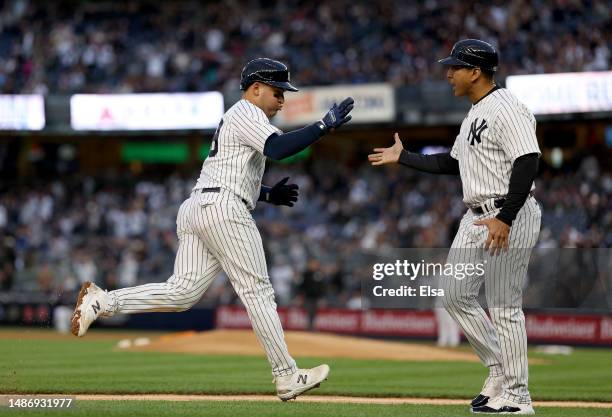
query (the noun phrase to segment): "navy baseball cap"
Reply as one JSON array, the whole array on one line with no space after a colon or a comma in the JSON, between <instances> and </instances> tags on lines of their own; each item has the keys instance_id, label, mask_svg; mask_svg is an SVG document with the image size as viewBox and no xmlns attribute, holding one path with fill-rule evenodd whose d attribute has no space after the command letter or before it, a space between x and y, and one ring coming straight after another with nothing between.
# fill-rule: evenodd
<instances>
[{"instance_id":1,"label":"navy baseball cap","mask_svg":"<svg viewBox=\"0 0 612 417\"><path fill-rule=\"evenodd\" d=\"M241 75L240 90L246 90L252 84L257 81L289 91L297 91L299 90L290 83L290 74L286 65L278 61L268 58L258 58L248 62L242 70Z\"/></svg>"}]
</instances>

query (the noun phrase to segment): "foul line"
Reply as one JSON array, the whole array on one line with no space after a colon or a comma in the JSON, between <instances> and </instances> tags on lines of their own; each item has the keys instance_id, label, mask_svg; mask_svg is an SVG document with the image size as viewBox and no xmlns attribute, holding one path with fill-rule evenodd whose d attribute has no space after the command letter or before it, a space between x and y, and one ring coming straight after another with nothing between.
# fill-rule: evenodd
<instances>
[{"instance_id":1,"label":"foul line","mask_svg":"<svg viewBox=\"0 0 612 417\"><path fill-rule=\"evenodd\" d=\"M128 395L85 394L76 396L76 400L93 401L210 401L249 401L280 402L277 397L270 395L189 395L167 394L132 394ZM318 403L339 403L362 404L395 405L404 404L427 405L469 405L470 399L413 398L391 397L361 397L306 395L298 397L297 402ZM534 407L586 408L612 408L612 402L557 401L535 401Z\"/></svg>"}]
</instances>

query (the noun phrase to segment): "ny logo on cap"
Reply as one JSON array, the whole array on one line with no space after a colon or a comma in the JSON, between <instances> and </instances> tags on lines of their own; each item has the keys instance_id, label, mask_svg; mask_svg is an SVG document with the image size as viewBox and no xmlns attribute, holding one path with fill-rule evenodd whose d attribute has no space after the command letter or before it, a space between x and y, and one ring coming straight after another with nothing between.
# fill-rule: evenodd
<instances>
[{"instance_id":1,"label":"ny logo on cap","mask_svg":"<svg viewBox=\"0 0 612 417\"><path fill-rule=\"evenodd\" d=\"M481 135L484 130L488 128L486 121L483 119L477 127L478 121L477 117L471 124L470 128L470 132L468 136L468 141L473 147L477 141L479 145L481 142Z\"/></svg>"}]
</instances>

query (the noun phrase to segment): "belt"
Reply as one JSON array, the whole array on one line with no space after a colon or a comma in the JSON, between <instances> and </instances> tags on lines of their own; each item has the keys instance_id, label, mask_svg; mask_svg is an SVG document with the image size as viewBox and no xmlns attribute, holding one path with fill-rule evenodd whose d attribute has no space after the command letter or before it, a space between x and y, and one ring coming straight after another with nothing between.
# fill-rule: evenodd
<instances>
[{"instance_id":1,"label":"belt","mask_svg":"<svg viewBox=\"0 0 612 417\"><path fill-rule=\"evenodd\" d=\"M199 191L202 193L216 193L220 192L221 188L219 187L210 187L206 188L203 188ZM247 206L249 205L246 199L242 198L240 198L243 203Z\"/></svg>"},{"instance_id":2,"label":"belt","mask_svg":"<svg viewBox=\"0 0 612 417\"><path fill-rule=\"evenodd\" d=\"M507 198L499 198L492 201L493 205L491 207L490 199L478 205L470 206L467 207L475 214L480 215L487 213L503 206ZM528 198L534 196L534 192L530 192Z\"/></svg>"},{"instance_id":3,"label":"belt","mask_svg":"<svg viewBox=\"0 0 612 417\"><path fill-rule=\"evenodd\" d=\"M489 208L490 204L481 203L483 204L480 204L482 205L469 207L470 209L474 214L481 215L494 210L502 207L506 200L505 198L499 198L501 199L496 199L492 202L494 207L486 210L486 211L481 207L484 206L488 208Z\"/></svg>"}]
</instances>

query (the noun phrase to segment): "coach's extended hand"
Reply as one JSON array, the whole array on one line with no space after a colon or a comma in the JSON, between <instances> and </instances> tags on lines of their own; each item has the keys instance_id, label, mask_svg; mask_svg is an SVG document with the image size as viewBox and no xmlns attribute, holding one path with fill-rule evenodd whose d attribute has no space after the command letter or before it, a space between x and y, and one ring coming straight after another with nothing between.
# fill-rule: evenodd
<instances>
[{"instance_id":1,"label":"coach's extended hand","mask_svg":"<svg viewBox=\"0 0 612 417\"><path fill-rule=\"evenodd\" d=\"M349 115L354 106L354 98L348 97L341 102L340 105L334 104L321 120L325 127L326 132L340 127L344 124L351 120L352 116Z\"/></svg>"},{"instance_id":2,"label":"coach's extended hand","mask_svg":"<svg viewBox=\"0 0 612 417\"><path fill-rule=\"evenodd\" d=\"M286 184L290 177L285 177L271 188L267 194L265 201L276 205L283 205L293 207L294 203L297 202L299 193L299 186L296 184Z\"/></svg>"},{"instance_id":3,"label":"coach's extended hand","mask_svg":"<svg viewBox=\"0 0 612 417\"><path fill-rule=\"evenodd\" d=\"M398 133L394 134L395 143L391 147L385 148L374 148L372 154L368 155L368 159L373 166L382 165L392 163L397 163L399 159L403 146Z\"/></svg>"}]
</instances>

